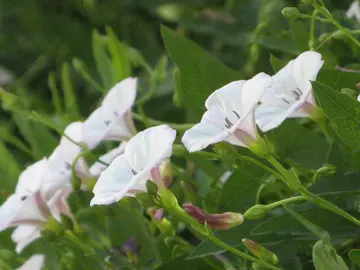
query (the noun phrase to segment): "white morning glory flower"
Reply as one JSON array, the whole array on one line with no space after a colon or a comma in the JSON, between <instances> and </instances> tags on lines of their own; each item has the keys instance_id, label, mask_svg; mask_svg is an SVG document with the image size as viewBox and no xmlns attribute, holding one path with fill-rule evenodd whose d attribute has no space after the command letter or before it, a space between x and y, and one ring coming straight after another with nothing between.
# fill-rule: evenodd
<instances>
[{"instance_id":1,"label":"white morning glory flower","mask_svg":"<svg viewBox=\"0 0 360 270\"><path fill-rule=\"evenodd\" d=\"M108 164L109 164L117 157L123 154L126 146L127 142L121 142L119 146L113 149L107 153L99 157L99 161L100 160ZM103 171L109 166L107 166L104 164L97 161L91 166L89 171L92 176L95 177L99 177L102 171Z\"/></svg>"},{"instance_id":2,"label":"white morning glory flower","mask_svg":"<svg viewBox=\"0 0 360 270\"><path fill-rule=\"evenodd\" d=\"M15 251L19 254L21 253L24 248L33 242L37 239L41 237L41 235L39 227L32 225L18 225L12 234L11 237L13 241L16 245Z\"/></svg>"},{"instance_id":3,"label":"white morning glory flower","mask_svg":"<svg viewBox=\"0 0 360 270\"><path fill-rule=\"evenodd\" d=\"M150 179L156 182L162 180L159 167L163 161L171 156L172 152L172 145L176 136L176 131L165 125L160 126L152 127L140 132L131 139L126 146L124 154L116 158L104 172L102 172L93 190L94 196L90 204L91 206L99 204L110 204L118 201L125 196L133 196L137 192L146 192L146 181Z\"/></svg>"},{"instance_id":4,"label":"white morning glory flower","mask_svg":"<svg viewBox=\"0 0 360 270\"><path fill-rule=\"evenodd\" d=\"M92 141L91 145L97 145L102 140L109 140L126 141L130 139L136 132L131 115L131 108L135 101L137 88L137 78L128 78L116 84L107 94L103 100L101 106L92 113L84 123L84 133L86 137L86 141Z\"/></svg>"},{"instance_id":5,"label":"white morning glory flower","mask_svg":"<svg viewBox=\"0 0 360 270\"><path fill-rule=\"evenodd\" d=\"M245 80L235 81L228 84L217 90L209 96L205 103L207 110L203 116L200 123L191 128L190 130L186 131L182 139L183 143L190 152L198 151L205 148L209 145L224 141L230 142L232 144L240 146L247 147L256 142L258 136L254 116L254 110L265 90L273 84L273 79L268 75L264 73L259 73L251 79L246 81Z\"/></svg>"},{"instance_id":6,"label":"white morning glory flower","mask_svg":"<svg viewBox=\"0 0 360 270\"><path fill-rule=\"evenodd\" d=\"M25 262L21 267L17 268L17 270L41 270L43 267L44 262L45 258L45 256L43 255L38 254L34 255Z\"/></svg>"},{"instance_id":7,"label":"white morning glory flower","mask_svg":"<svg viewBox=\"0 0 360 270\"><path fill-rule=\"evenodd\" d=\"M360 94L357 99L360 103Z\"/></svg>"},{"instance_id":8,"label":"white morning glory flower","mask_svg":"<svg viewBox=\"0 0 360 270\"><path fill-rule=\"evenodd\" d=\"M360 5L358 1L359 0L355 0L350 6L347 12L346 13L346 17L349 18L354 18L354 16L359 23L360 21Z\"/></svg>"},{"instance_id":9,"label":"white morning glory flower","mask_svg":"<svg viewBox=\"0 0 360 270\"><path fill-rule=\"evenodd\" d=\"M283 68L273 76L275 83L272 87L265 92L261 99L261 103L256 110L256 121L261 130L265 132L279 126L286 118L299 117L311 117L316 110L316 106L313 94L311 82L316 80L317 75L323 64L323 61L319 53L312 51L308 51L299 55L296 59L292 60Z\"/></svg>"}]
</instances>

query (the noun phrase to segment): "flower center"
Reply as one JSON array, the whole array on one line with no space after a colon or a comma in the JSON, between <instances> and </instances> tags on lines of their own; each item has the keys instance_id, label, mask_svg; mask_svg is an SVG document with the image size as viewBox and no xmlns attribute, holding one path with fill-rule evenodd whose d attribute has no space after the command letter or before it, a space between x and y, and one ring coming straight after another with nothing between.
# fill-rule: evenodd
<instances>
[{"instance_id":1,"label":"flower center","mask_svg":"<svg viewBox=\"0 0 360 270\"><path fill-rule=\"evenodd\" d=\"M292 92L281 93L279 96L284 102L288 104L292 104L300 100L300 99L303 94L303 93L299 88L295 88L297 89L290 91Z\"/></svg>"},{"instance_id":2,"label":"flower center","mask_svg":"<svg viewBox=\"0 0 360 270\"><path fill-rule=\"evenodd\" d=\"M233 126L233 122L228 119L230 118L226 117L225 118L225 127L228 129L232 127ZM240 118L239 114L235 111L232 111L237 118L236 120L235 118L235 121L239 119L240 119ZM232 118L234 118L233 116Z\"/></svg>"}]
</instances>

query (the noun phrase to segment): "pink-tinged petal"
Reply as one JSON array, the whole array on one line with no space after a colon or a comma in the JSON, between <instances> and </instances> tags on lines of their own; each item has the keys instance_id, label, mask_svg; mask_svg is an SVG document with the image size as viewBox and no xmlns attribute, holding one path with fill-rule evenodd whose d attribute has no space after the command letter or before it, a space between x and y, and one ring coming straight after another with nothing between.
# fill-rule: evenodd
<instances>
[{"instance_id":1,"label":"pink-tinged petal","mask_svg":"<svg viewBox=\"0 0 360 270\"><path fill-rule=\"evenodd\" d=\"M41 186L43 183L47 167L47 160L48 159L44 158L42 160L38 161L33 164L29 166L20 174L15 193L19 195L20 196L27 196L34 193L38 190L39 190Z\"/></svg>"},{"instance_id":2,"label":"pink-tinged petal","mask_svg":"<svg viewBox=\"0 0 360 270\"><path fill-rule=\"evenodd\" d=\"M118 116L122 116L125 112L129 111L135 101L137 89L137 78L128 78L118 83L111 89L109 91L103 100L102 105L105 109L118 114Z\"/></svg>"},{"instance_id":3,"label":"pink-tinged petal","mask_svg":"<svg viewBox=\"0 0 360 270\"><path fill-rule=\"evenodd\" d=\"M303 96L307 96L311 93L312 89L311 81L315 81L320 70L324 62L322 59L322 55L314 51L308 51L299 55L292 63L292 72L297 84L297 87L301 89Z\"/></svg>"},{"instance_id":4,"label":"pink-tinged petal","mask_svg":"<svg viewBox=\"0 0 360 270\"><path fill-rule=\"evenodd\" d=\"M116 148L115 148L104 155L100 156L99 159L100 160L108 164L109 164L117 157L124 153L125 145L126 147L127 142L123 142ZM105 170L108 166L103 164L99 162L95 162L90 168L90 174L95 177L98 177L101 173L101 172Z\"/></svg>"},{"instance_id":5,"label":"pink-tinged petal","mask_svg":"<svg viewBox=\"0 0 360 270\"><path fill-rule=\"evenodd\" d=\"M17 269L18 270L41 270L43 267L44 262L45 258L44 255L33 255L30 259L25 262L22 266Z\"/></svg>"},{"instance_id":6,"label":"pink-tinged petal","mask_svg":"<svg viewBox=\"0 0 360 270\"><path fill-rule=\"evenodd\" d=\"M40 230L37 226L27 225L18 225L14 231L11 236L12 240L16 243L16 249L15 249L17 253L21 253L24 248L26 247L41 236L40 234Z\"/></svg>"},{"instance_id":7,"label":"pink-tinged petal","mask_svg":"<svg viewBox=\"0 0 360 270\"><path fill-rule=\"evenodd\" d=\"M49 210L51 214L55 219L60 220L60 214L66 215L67 216L71 218L73 217L69 206L67 202L67 198L68 198L72 191L72 190L68 188L69 189L63 189L57 190L53 197L47 202Z\"/></svg>"},{"instance_id":8,"label":"pink-tinged petal","mask_svg":"<svg viewBox=\"0 0 360 270\"><path fill-rule=\"evenodd\" d=\"M110 204L114 203L120 200L129 191L131 187L134 174L132 169L125 156L121 155L114 160L106 170L102 172L93 190L94 196L90 203L91 206L95 205Z\"/></svg>"},{"instance_id":9,"label":"pink-tinged petal","mask_svg":"<svg viewBox=\"0 0 360 270\"><path fill-rule=\"evenodd\" d=\"M132 169L134 169L137 173L146 168L159 166L162 161L167 158L171 156L172 152L172 145L176 137L176 131L171 128L167 125L159 125L161 126L152 127L140 132L131 139L129 141L125 149L124 154Z\"/></svg>"}]
</instances>

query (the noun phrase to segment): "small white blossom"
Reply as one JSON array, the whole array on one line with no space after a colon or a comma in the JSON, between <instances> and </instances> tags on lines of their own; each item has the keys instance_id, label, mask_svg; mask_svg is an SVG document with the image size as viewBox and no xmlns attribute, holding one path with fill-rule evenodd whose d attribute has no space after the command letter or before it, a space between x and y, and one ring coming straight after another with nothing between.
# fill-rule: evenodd
<instances>
[{"instance_id":1,"label":"small white blossom","mask_svg":"<svg viewBox=\"0 0 360 270\"><path fill-rule=\"evenodd\" d=\"M137 192L146 192L146 180L162 181L162 177L160 173L160 166L163 161L171 156L172 152L172 145L177 132L166 125L161 125L155 127L149 128L139 133L129 140L128 144L126 145L124 154L116 158L104 172L102 172L93 190L94 196L90 204L92 206L98 204L110 204L118 201L125 196L133 196Z\"/></svg>"},{"instance_id":2,"label":"small white blossom","mask_svg":"<svg viewBox=\"0 0 360 270\"><path fill-rule=\"evenodd\" d=\"M360 24L360 5L358 1L359 0L355 0L350 6L347 12L346 13L346 17L349 18L356 18L356 19Z\"/></svg>"},{"instance_id":3,"label":"small white blossom","mask_svg":"<svg viewBox=\"0 0 360 270\"><path fill-rule=\"evenodd\" d=\"M195 152L207 147L208 145L217 143L222 141L226 141L239 146L247 147L256 142L258 135L254 118L254 110L265 90L273 84L273 79L265 73L261 73L246 81L242 80L232 82L217 90L209 96L205 103L207 110L203 116L200 123L196 125L185 133L182 139L183 143L190 152Z\"/></svg>"},{"instance_id":4,"label":"small white blossom","mask_svg":"<svg viewBox=\"0 0 360 270\"><path fill-rule=\"evenodd\" d=\"M116 84L107 94L103 100L101 106L92 113L84 123L84 133L86 137L85 141L89 141L91 146L97 145L101 140L109 140L126 141L130 139L136 132L131 115L131 108L136 98L137 84L137 78L128 78Z\"/></svg>"},{"instance_id":5,"label":"small white blossom","mask_svg":"<svg viewBox=\"0 0 360 270\"><path fill-rule=\"evenodd\" d=\"M46 256L37 254L35 255L34 255L25 262L21 267L17 268L17 270L41 270L43 267L44 261Z\"/></svg>"},{"instance_id":6,"label":"small white blossom","mask_svg":"<svg viewBox=\"0 0 360 270\"><path fill-rule=\"evenodd\" d=\"M261 103L256 110L256 121L261 130L265 132L279 126L286 118L297 117L311 117L315 111L316 106L312 90L311 81L316 81L317 75L323 64L323 61L319 53L312 51L308 51L299 55L296 59L292 60L283 68L277 73L273 77L275 84L265 92L261 99Z\"/></svg>"}]
</instances>

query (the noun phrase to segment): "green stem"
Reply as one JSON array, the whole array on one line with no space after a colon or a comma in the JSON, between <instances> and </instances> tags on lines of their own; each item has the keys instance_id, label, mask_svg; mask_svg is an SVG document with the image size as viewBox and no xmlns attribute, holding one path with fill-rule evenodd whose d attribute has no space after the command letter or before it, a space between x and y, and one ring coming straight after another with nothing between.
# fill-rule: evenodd
<instances>
[{"instance_id":1,"label":"green stem","mask_svg":"<svg viewBox=\"0 0 360 270\"><path fill-rule=\"evenodd\" d=\"M243 258L256 263L264 267L275 270L282 270L279 268L250 255L247 254L225 243L212 234L206 227L202 225L196 220L186 213L183 209L178 206L177 200L173 193L167 189L162 189L164 190L159 190L161 195L162 203L162 207L165 209L178 220L186 224L200 234L206 237L210 240L215 244L223 249Z\"/></svg>"},{"instance_id":2,"label":"green stem","mask_svg":"<svg viewBox=\"0 0 360 270\"><path fill-rule=\"evenodd\" d=\"M337 206L322 198L311 192L303 186L302 185L299 191L307 200L312 202L323 208L336 214L350 221L359 226L360 226L360 220L357 219Z\"/></svg>"},{"instance_id":3,"label":"green stem","mask_svg":"<svg viewBox=\"0 0 360 270\"><path fill-rule=\"evenodd\" d=\"M326 7L322 7L315 2L316 3L313 3L314 8L318 10L322 15L341 31L351 40L359 47L360 47L360 43L352 34L350 30L342 26L332 15Z\"/></svg>"},{"instance_id":4,"label":"green stem","mask_svg":"<svg viewBox=\"0 0 360 270\"><path fill-rule=\"evenodd\" d=\"M265 205L264 205L268 211L274 208L288 204L292 203L306 200L306 198L302 196L294 196L296 197L292 197L278 201Z\"/></svg>"},{"instance_id":5,"label":"green stem","mask_svg":"<svg viewBox=\"0 0 360 270\"><path fill-rule=\"evenodd\" d=\"M218 246L242 258L256 263L264 267L275 270L281 270L281 268L275 266L256 258L233 247L225 243L216 237L212 234L211 233L208 237L208 239Z\"/></svg>"},{"instance_id":6,"label":"green stem","mask_svg":"<svg viewBox=\"0 0 360 270\"><path fill-rule=\"evenodd\" d=\"M183 124L169 123L145 117L143 115L137 114L133 112L132 114L133 118L139 121L144 122L148 121L151 125L159 125L166 124L168 125L174 129L182 131L183 131L187 130L191 128L196 124Z\"/></svg>"},{"instance_id":7,"label":"green stem","mask_svg":"<svg viewBox=\"0 0 360 270\"><path fill-rule=\"evenodd\" d=\"M332 212L340 216L341 216L359 226L360 226L360 221L337 206L326 200L314 194L308 190L300 183L296 176L290 173L272 156L268 156L268 161L286 178L286 182L293 190L298 191L309 201L314 203L322 208Z\"/></svg>"},{"instance_id":8,"label":"green stem","mask_svg":"<svg viewBox=\"0 0 360 270\"><path fill-rule=\"evenodd\" d=\"M315 17L310 15L304 14L300 13L302 14L299 14L299 17L304 19L308 19L320 21L324 23L330 23L332 22L328 19L315 16L317 17Z\"/></svg>"}]
</instances>

